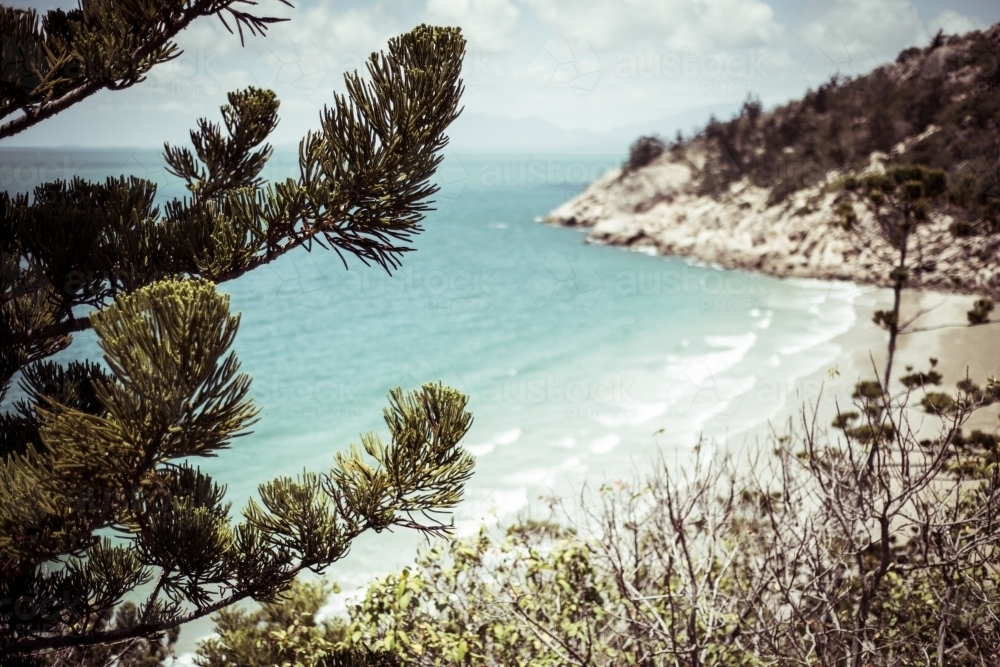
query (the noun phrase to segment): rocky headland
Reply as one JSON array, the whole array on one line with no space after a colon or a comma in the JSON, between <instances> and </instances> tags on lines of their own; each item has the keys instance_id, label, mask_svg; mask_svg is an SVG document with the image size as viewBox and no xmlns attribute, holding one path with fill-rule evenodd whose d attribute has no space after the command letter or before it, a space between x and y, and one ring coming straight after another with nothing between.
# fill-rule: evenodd
<instances>
[{"instance_id":1,"label":"rocky headland","mask_svg":"<svg viewBox=\"0 0 1000 667\"><path fill-rule=\"evenodd\" d=\"M665 255L681 256L723 267L783 276L846 280L888 286L893 252L874 232L874 218L843 186L845 176L884 170L892 164L918 163L947 170L950 190L946 205L935 210L930 222L923 226L912 251L920 256L920 287L935 290L1000 295L998 228L989 217L996 215L996 154L989 151L997 141L996 91L977 90L984 73L982 51L1000 54L1000 24L984 33L975 33L921 50L903 52L897 62L858 80L834 80L798 101L766 113L749 103L738 117L724 123L712 120L704 131L690 139L661 144L636 156L638 141L627 164L602 176L582 193L550 213L544 220L553 225L588 228L587 240ZM852 231L845 230L835 209L844 201L851 201L859 220ZM976 233L956 233L956 223ZM877 100L869 99L876 86L881 91Z\"/></svg>"}]
</instances>

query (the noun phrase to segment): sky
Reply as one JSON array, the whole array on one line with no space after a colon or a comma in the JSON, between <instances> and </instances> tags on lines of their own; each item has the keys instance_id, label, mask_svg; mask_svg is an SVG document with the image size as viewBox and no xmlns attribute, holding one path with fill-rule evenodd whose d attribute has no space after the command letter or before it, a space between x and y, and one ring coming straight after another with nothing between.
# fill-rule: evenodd
<instances>
[{"instance_id":1,"label":"sky","mask_svg":"<svg viewBox=\"0 0 1000 667\"><path fill-rule=\"evenodd\" d=\"M769 107L798 97L835 73L860 74L894 58L904 47L927 44L939 28L952 35L1000 22L1000 3L995 0L832 0L444 0L301 0L290 10L275 0L260 0L261 11L291 19L272 28L266 37L249 37L244 47L215 17L201 19L177 38L184 55L152 71L145 82L121 92L103 91L54 118L3 142L5 146L157 147L165 141L183 142L199 116L216 120L227 91L251 85L274 89L281 99L280 122L271 142L292 145L318 124L319 110L332 100L332 90L343 91L343 73L363 66L365 58L392 37L422 22L461 26L469 44L463 72L465 113L454 128L464 143L505 132L511 119L541 119L535 126L554 134L571 129L603 134L620 127L664 126L666 118L682 118L687 126L706 121L711 111L725 117L752 94ZM14 0L15 7L72 7L71 1Z\"/></svg>"}]
</instances>

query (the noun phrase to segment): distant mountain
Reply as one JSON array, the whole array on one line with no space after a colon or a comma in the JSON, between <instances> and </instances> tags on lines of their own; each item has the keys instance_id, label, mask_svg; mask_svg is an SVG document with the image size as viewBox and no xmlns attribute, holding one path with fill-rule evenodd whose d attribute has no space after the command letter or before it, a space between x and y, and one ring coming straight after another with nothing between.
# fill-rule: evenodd
<instances>
[{"instance_id":1,"label":"distant mountain","mask_svg":"<svg viewBox=\"0 0 1000 667\"><path fill-rule=\"evenodd\" d=\"M739 107L730 104L701 107L651 121L630 124L602 132L579 129L563 129L548 121L535 117L515 119L465 111L449 130L451 148L457 152L474 151L503 152L569 151L626 151L631 143L640 135L656 134L666 138L673 138L679 130L689 136L698 128L703 127L713 115L727 115L737 111Z\"/></svg>"}]
</instances>

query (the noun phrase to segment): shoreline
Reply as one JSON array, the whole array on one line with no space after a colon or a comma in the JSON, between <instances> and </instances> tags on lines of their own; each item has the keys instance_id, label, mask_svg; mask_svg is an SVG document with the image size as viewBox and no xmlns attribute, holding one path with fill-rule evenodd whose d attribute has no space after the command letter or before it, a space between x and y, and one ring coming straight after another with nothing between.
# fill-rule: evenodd
<instances>
[{"instance_id":1,"label":"shoreline","mask_svg":"<svg viewBox=\"0 0 1000 667\"><path fill-rule=\"evenodd\" d=\"M767 415L733 435L712 434L732 444L739 437L758 436L768 423L785 420L800 409L802 399L822 404L825 417L836 413L836 401L849 404L856 381L873 378L883 370L888 334L870 322L876 310L891 310L890 247L882 240L861 244L838 224L839 172L830 170L821 181L772 202L772 188L756 186L744 177L714 195L699 190L700 176L708 167L709 155L696 147L679 154L668 150L644 166L631 170L619 169L608 172L542 218L544 224L583 232L587 243L663 257L675 257L692 264L789 280L813 280L831 284L852 285L862 290L855 305L856 318L850 329L828 339L841 350L827 368L810 369L792 383L791 393L777 411L761 405ZM944 377L940 391L953 390L968 368L969 378L981 386L988 376L1000 375L1000 351L993 352L1000 330L990 325L968 328L966 314L977 297L1000 299L1000 262L974 253L979 238L953 238L950 231L952 218L942 213L921 229L918 242L929 247L949 243L947 256L936 263L926 263L917 287L904 291L901 316L904 322L920 313L911 326L930 330L900 336L893 372L892 391L905 389L898 379L907 369L928 370L930 356L940 360L937 369ZM889 152L899 156L941 128L931 125L922 133L902 141ZM872 152L866 172L883 171L890 154ZM863 206L854 206L860 228L877 228L873 216ZM969 427L995 429L995 424L976 414ZM769 380L765 370L757 380ZM949 323L958 327L937 328Z\"/></svg>"},{"instance_id":2,"label":"shoreline","mask_svg":"<svg viewBox=\"0 0 1000 667\"><path fill-rule=\"evenodd\" d=\"M882 287L890 286L894 252L880 236L874 216L865 206L851 199L843 200L842 173L831 169L818 183L795 190L775 200L773 188L756 185L746 176L731 183L721 192L706 195L700 188L701 179L711 160L702 149L691 149L679 156L667 151L646 165L633 170L613 169L591 183L585 190L541 217L544 224L585 231L587 243L607 245L663 256L675 256L711 265L781 278L802 278L851 282ZM917 241L925 247L948 248L924 265L920 289L1000 297L1000 259L979 256L980 237L956 237L951 234L952 216L942 212L920 228ZM876 150L861 173L883 173L890 158L899 156L941 129L932 125L922 133L898 143L889 154ZM857 216L856 233L846 231L840 223L839 207L848 201Z\"/></svg>"},{"instance_id":3,"label":"shoreline","mask_svg":"<svg viewBox=\"0 0 1000 667\"><path fill-rule=\"evenodd\" d=\"M848 330L828 340L842 348L832 364L824 364L794 379L793 389L781 406L765 418L723 439L717 444L738 450L768 437L771 430L783 432L791 419L794 429L801 424L802 411L816 410L817 424L828 429L839 408L845 411L852 403L851 394L857 380L873 379L884 367L888 334L871 321L874 311L891 307L891 292L886 288L868 286L853 302L858 317ZM915 370L928 370L930 357L937 360L936 370L944 376L939 391L954 391L956 382L966 377L983 387L988 377L1000 377L1000 323L967 327L965 314L976 297L962 294L950 294L929 290L914 290L903 294L902 319L914 317L921 309L929 311L915 320L914 327L943 327L900 336L893 371L893 389L900 392L904 387L898 381L910 365ZM1000 406L994 404L977 411L965 426L965 430L997 431ZM914 423L919 429L925 415L919 405L920 394L918 389L911 400Z\"/></svg>"},{"instance_id":4,"label":"shoreline","mask_svg":"<svg viewBox=\"0 0 1000 667\"><path fill-rule=\"evenodd\" d=\"M858 292L847 299L854 312L854 321L843 331L798 350L796 354L801 358L809 359L832 347L836 349L790 380L779 404L759 418L721 439L718 445L737 450L754 445L759 445L774 432L783 433L791 422L793 429L797 429L803 412L815 410L822 426L829 425L838 410L851 402L850 396L856 381L873 376L871 358L885 343L885 333L872 322L873 311L887 306L889 296L885 289L871 286L856 285ZM766 407L766 402L758 397L757 404ZM840 285L843 281L818 281ZM769 381L767 377L761 376L765 384ZM789 363L796 363L792 357Z\"/></svg>"}]
</instances>

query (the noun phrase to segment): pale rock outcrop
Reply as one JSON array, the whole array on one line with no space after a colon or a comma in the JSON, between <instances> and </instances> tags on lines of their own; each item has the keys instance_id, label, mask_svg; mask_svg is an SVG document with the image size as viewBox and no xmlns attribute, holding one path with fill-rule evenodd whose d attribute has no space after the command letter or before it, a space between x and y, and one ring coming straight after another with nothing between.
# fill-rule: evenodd
<instances>
[{"instance_id":1,"label":"pale rock outcrop","mask_svg":"<svg viewBox=\"0 0 1000 667\"><path fill-rule=\"evenodd\" d=\"M705 162L704 156L690 152L681 158L668 152L646 167L631 171L614 170L604 175L574 199L563 204L545 218L545 223L589 228L588 241L692 258L719 266L782 276L851 280L861 283L888 285L890 269L886 261L893 252L873 234L849 233L842 228L834 209L842 189L837 185L843 174L831 170L821 183L795 192L782 202L769 206L770 189L753 185L746 179L733 183L722 196L699 195L696 191L698 164ZM927 288L993 294L1000 292L996 260L980 258L981 239L954 240L948 230L952 219L943 215L922 229L915 249L946 248L944 252L935 251L933 257L919 258L925 266L920 285ZM904 152L937 128L931 126L927 131L895 146L894 153ZM872 229L873 222L861 205L856 206L861 229ZM873 152L868 170L882 170L886 154Z\"/></svg>"}]
</instances>

